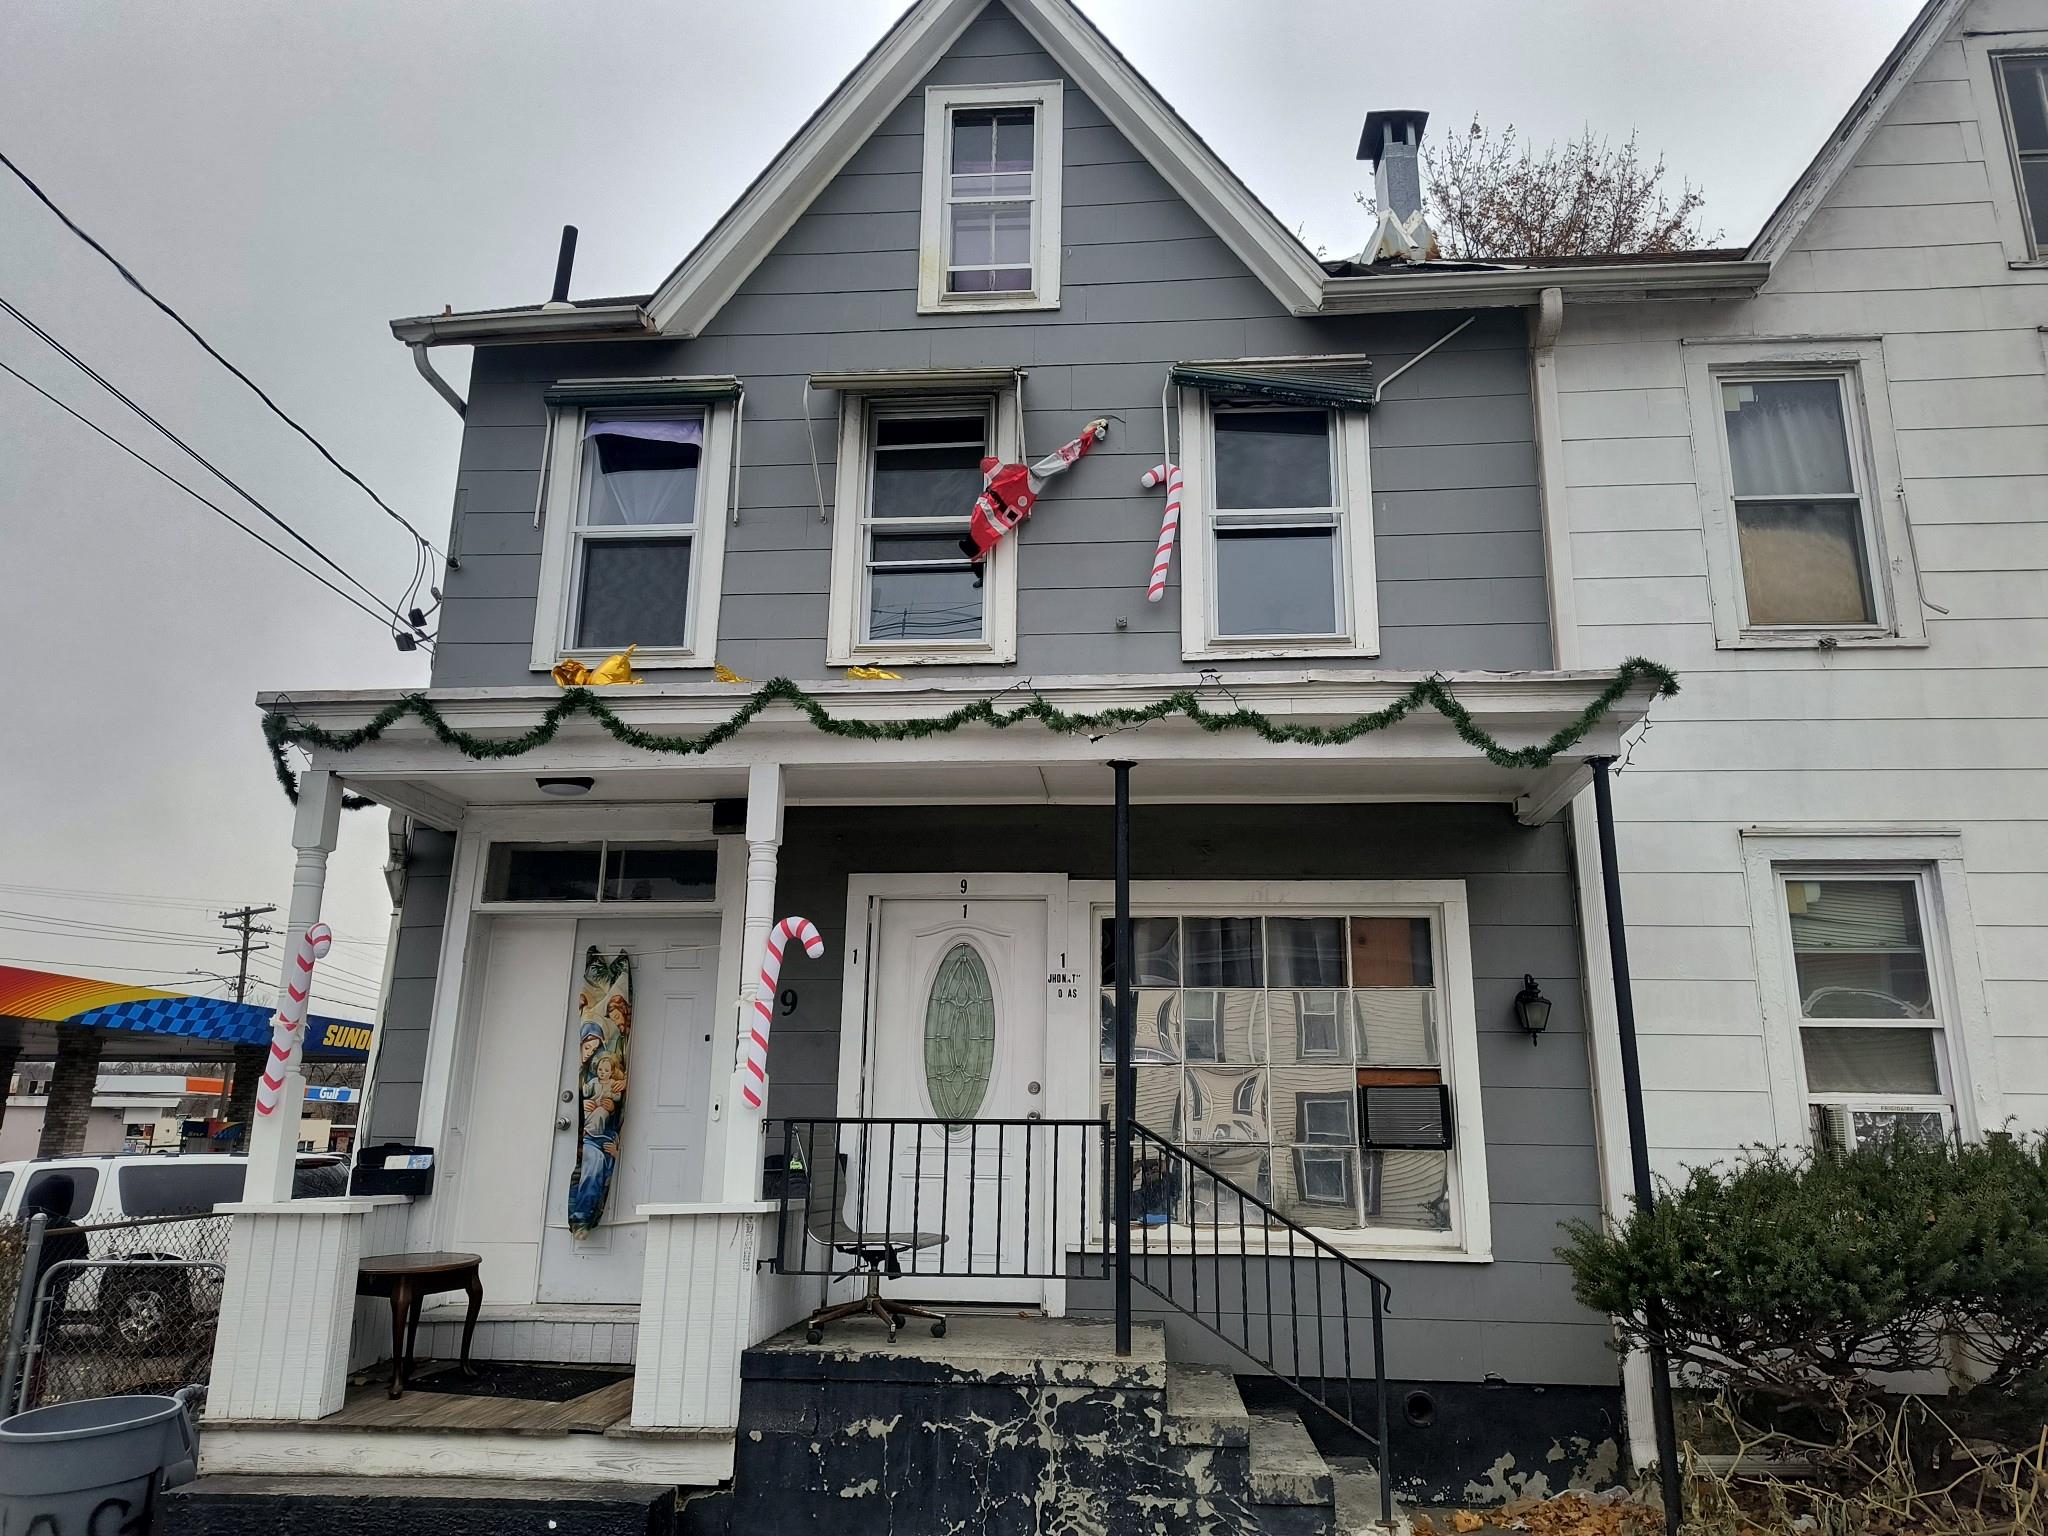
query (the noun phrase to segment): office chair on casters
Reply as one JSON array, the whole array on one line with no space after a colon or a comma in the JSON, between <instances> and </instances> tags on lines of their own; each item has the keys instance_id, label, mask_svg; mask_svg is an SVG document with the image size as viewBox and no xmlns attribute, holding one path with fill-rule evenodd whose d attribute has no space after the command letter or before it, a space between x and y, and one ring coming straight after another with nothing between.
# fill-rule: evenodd
<instances>
[{"instance_id":1,"label":"office chair on casters","mask_svg":"<svg viewBox=\"0 0 2048 1536\"><path fill-rule=\"evenodd\" d=\"M847 1218L845 1182L847 1154L839 1151L811 1170L811 1183L805 1199L805 1230L808 1237L853 1261L866 1275L865 1293L855 1300L820 1307L807 1320L807 1342L822 1343L824 1325L866 1312L884 1321L891 1344L908 1318L929 1319L933 1338L944 1338L948 1326L945 1314L881 1296L882 1278L896 1278L903 1274L900 1255L944 1245L944 1233L863 1229Z\"/></svg>"}]
</instances>

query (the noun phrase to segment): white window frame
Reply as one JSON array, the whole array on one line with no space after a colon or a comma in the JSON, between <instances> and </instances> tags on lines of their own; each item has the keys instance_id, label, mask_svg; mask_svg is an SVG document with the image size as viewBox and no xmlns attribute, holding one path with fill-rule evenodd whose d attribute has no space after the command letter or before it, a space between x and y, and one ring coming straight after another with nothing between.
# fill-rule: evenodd
<instances>
[{"instance_id":1,"label":"white window frame","mask_svg":"<svg viewBox=\"0 0 2048 1536\"><path fill-rule=\"evenodd\" d=\"M704 432L697 474L697 501L687 608L689 641L683 646L639 647L633 656L637 670L711 668L715 660L732 471L735 409L732 401L552 406L539 519L542 531L542 559L530 667L545 673L564 657L595 663L619 648L572 648L577 559L583 535L578 526L586 453L585 426L591 415L663 418L702 412ZM632 529L621 529L611 536L631 537Z\"/></svg>"},{"instance_id":2,"label":"white window frame","mask_svg":"<svg viewBox=\"0 0 2048 1536\"><path fill-rule=\"evenodd\" d=\"M1368 415L1364 410L1331 408L1336 557L1340 633L1327 637L1224 637L1215 632L1215 403L1206 391L1185 387L1178 392L1182 442L1183 510L1178 558L1181 566L1182 655L1184 659L1374 657L1380 649ZM1278 409L1311 409L1315 407L1274 406Z\"/></svg>"},{"instance_id":3,"label":"white window frame","mask_svg":"<svg viewBox=\"0 0 2048 1536\"><path fill-rule=\"evenodd\" d=\"M833 514L831 575L826 658L829 665L1013 664L1017 653L1017 594L1020 529L1000 539L984 559L983 574L985 601L983 635L977 639L867 640L865 636L872 423L878 412L938 412L987 409L993 427L991 454L1009 463L1019 458L1018 392L1013 388L895 395L848 392L842 396ZM971 503L960 508L963 519L971 510Z\"/></svg>"},{"instance_id":4,"label":"white window frame","mask_svg":"<svg viewBox=\"0 0 2048 1536\"><path fill-rule=\"evenodd\" d=\"M1453 1262L1492 1262L1491 1220L1467 890L1464 880L1381 881L1136 881L1130 886L1133 916L1174 916L1205 912L1265 916L1428 916L1438 932L1439 1048L1443 1081L1451 1087L1453 1131L1448 1188L1452 1203L1451 1229L1441 1234L1386 1228L1309 1228L1339 1252L1362 1259L1411 1257ZM1087 997L1096 992L1100 924L1113 910L1114 892L1110 883L1074 881L1069 888L1069 954L1084 960L1076 973ZM1088 1064L1091 1100L1099 1096L1101 1072L1092 1031ZM1235 1251L1235 1234L1227 1231L1213 1239L1220 1251ZM1273 1156L1292 1153L1292 1143L1272 1147Z\"/></svg>"},{"instance_id":5,"label":"white window frame","mask_svg":"<svg viewBox=\"0 0 2048 1536\"><path fill-rule=\"evenodd\" d=\"M2005 1115L1958 831L1949 828L1755 827L1742 831L1742 850L1756 960L1776 1141L1791 1148L1810 1144L1809 1107L1800 1030L1803 1026L1784 890L1788 879L1914 880L1920 896L1922 933L1937 1020L1943 1027L1949 1094L1942 1103L1962 1139L1975 1140L2004 1125ZM1892 1105L1933 1108L1934 1099L1874 1094L1857 1101L1869 1109Z\"/></svg>"},{"instance_id":6,"label":"white window frame","mask_svg":"<svg viewBox=\"0 0 2048 1536\"><path fill-rule=\"evenodd\" d=\"M988 85L930 86L925 90L918 312L1047 310L1060 307L1060 281L1063 135L1062 128L1062 81ZM1028 291L998 294L953 294L946 291L947 253L948 159L951 145L950 116L955 109L996 109L1025 106L1034 110L1032 286Z\"/></svg>"},{"instance_id":7,"label":"white window frame","mask_svg":"<svg viewBox=\"0 0 2048 1536\"><path fill-rule=\"evenodd\" d=\"M2006 114L2004 96L1995 61L2003 55L2048 55L2048 30L1994 32L1960 39L1975 109L1991 202L2010 267L2019 270L2048 268L2048 249L2037 249L2027 219L2023 192L2017 170L2016 148Z\"/></svg>"},{"instance_id":8,"label":"white window frame","mask_svg":"<svg viewBox=\"0 0 2048 1536\"><path fill-rule=\"evenodd\" d=\"M1819 342L1687 342L1683 349L1716 644L1721 649L1874 648L1926 645L1927 632L1889 405L1882 346L1875 338ZM1720 396L1721 383L1832 376L1841 380L1849 458L1863 513L1863 532L1874 621L1865 624L1757 625L1748 622L1729 454Z\"/></svg>"}]
</instances>

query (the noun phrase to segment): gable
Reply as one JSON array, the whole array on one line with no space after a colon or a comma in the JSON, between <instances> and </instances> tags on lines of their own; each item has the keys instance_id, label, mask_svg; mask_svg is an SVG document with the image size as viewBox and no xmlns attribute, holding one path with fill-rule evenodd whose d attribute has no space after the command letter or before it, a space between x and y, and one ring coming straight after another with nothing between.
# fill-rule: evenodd
<instances>
[{"instance_id":1,"label":"gable","mask_svg":"<svg viewBox=\"0 0 2048 1536\"><path fill-rule=\"evenodd\" d=\"M990 6L966 29L809 204L701 330L695 357L713 340L797 335L843 337L828 349L831 357L872 369L980 363L1009 366L1028 354L1067 361L1081 341L1027 343L1017 330L1129 324L1285 319L1287 311L1245 264L1021 25L999 6ZM918 312L925 88L1048 81L1062 86L1062 296L1056 310L935 316ZM722 366L742 354L718 352Z\"/></svg>"},{"instance_id":2,"label":"gable","mask_svg":"<svg viewBox=\"0 0 2048 1536\"><path fill-rule=\"evenodd\" d=\"M646 307L653 326L665 335L692 336L701 331L871 139L903 138L903 118L921 84L945 68L1004 82L1041 77L1014 73L1024 37L1183 201L1289 313L1314 313L1320 305L1323 272L1318 262L1230 172L1068 0L920 0L861 63L650 299Z\"/></svg>"},{"instance_id":3,"label":"gable","mask_svg":"<svg viewBox=\"0 0 2048 1536\"><path fill-rule=\"evenodd\" d=\"M1814 158L1765 223L1748 251L1749 260L1773 262L1790 248L1851 169L1870 138L1958 20L1969 0L1928 0Z\"/></svg>"}]
</instances>

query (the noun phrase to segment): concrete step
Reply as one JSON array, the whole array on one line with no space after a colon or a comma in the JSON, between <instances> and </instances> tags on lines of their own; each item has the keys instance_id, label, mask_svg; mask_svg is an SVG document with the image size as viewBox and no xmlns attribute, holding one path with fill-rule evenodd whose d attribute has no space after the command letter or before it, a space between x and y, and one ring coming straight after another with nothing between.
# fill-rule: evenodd
<instances>
[{"instance_id":1,"label":"concrete step","mask_svg":"<svg viewBox=\"0 0 2048 1536\"><path fill-rule=\"evenodd\" d=\"M1164 1433L1169 1444L1198 1447L1246 1447L1249 1441L1250 1418L1232 1373L1219 1367L1190 1365L1169 1361L1166 1372Z\"/></svg>"},{"instance_id":2,"label":"concrete step","mask_svg":"<svg viewBox=\"0 0 2048 1536\"><path fill-rule=\"evenodd\" d=\"M1388 1536L1388 1528L1381 1524L1380 1481L1375 1464L1370 1459L1326 1457L1333 1479L1337 1536ZM1392 1536L1406 1536L1412 1525L1397 1501L1393 1506Z\"/></svg>"},{"instance_id":3,"label":"concrete step","mask_svg":"<svg viewBox=\"0 0 2048 1536\"><path fill-rule=\"evenodd\" d=\"M1332 1536L1336 1522L1334 1479L1298 1415L1284 1410L1268 1409L1249 1413L1250 1504L1260 1536Z\"/></svg>"},{"instance_id":4,"label":"concrete step","mask_svg":"<svg viewBox=\"0 0 2048 1536\"><path fill-rule=\"evenodd\" d=\"M677 1529L674 1487L459 1478L277 1477L207 1475L161 1496L154 1536L260 1536L415 1536L427 1530L438 1536L673 1536Z\"/></svg>"}]
</instances>

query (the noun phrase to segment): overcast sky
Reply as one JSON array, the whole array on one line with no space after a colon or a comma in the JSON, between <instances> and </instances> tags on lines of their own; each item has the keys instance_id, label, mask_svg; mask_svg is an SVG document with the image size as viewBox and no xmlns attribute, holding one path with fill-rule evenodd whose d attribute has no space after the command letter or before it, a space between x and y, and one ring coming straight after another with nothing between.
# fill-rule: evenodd
<instances>
[{"instance_id":1,"label":"overcast sky","mask_svg":"<svg viewBox=\"0 0 2048 1536\"><path fill-rule=\"evenodd\" d=\"M385 329L391 317L544 299L561 223L580 225L577 294L648 292L897 15L900 0L672 0L672 4L298 0L294 3L6 0L0 52L0 147L431 537L445 543L460 425ZM285 902L291 867L288 808L270 775L252 702L258 689L421 686L425 659L400 656L377 626L3 374L0 378L0 805L0 961L177 986L215 969L213 911L244 902ZM1917 10L1917 0L1543 0L1420 6L1350 0L1088 0L1095 21L1283 220L1335 254L1362 241L1355 145L1367 109L1425 108L1437 134L1480 114L1541 144L1590 126L1641 143L1707 192L1707 228L1738 244L1751 236ZM0 173L0 290L382 594L397 598L413 569L408 538ZM368 1013L386 934L382 812L352 812L330 874L328 916L343 939L320 988L323 1011ZM187 479L202 474L2 314L0 357ZM468 354L443 350L439 365L464 388Z\"/></svg>"}]
</instances>

